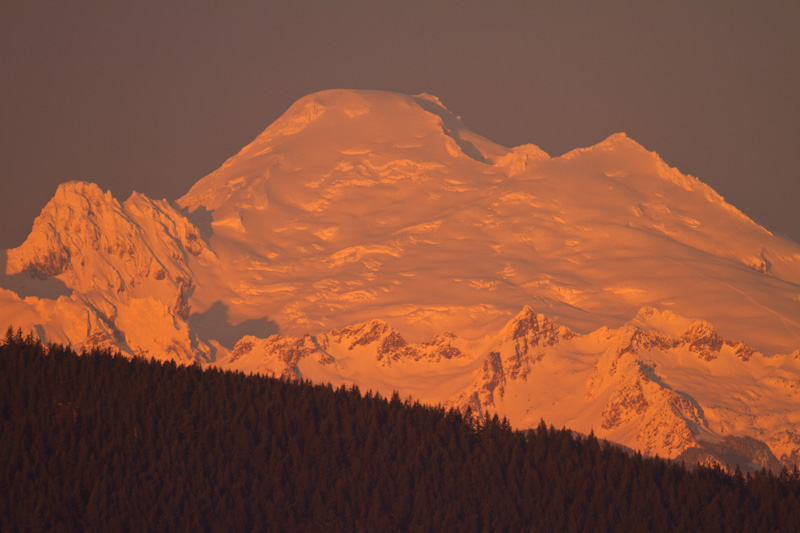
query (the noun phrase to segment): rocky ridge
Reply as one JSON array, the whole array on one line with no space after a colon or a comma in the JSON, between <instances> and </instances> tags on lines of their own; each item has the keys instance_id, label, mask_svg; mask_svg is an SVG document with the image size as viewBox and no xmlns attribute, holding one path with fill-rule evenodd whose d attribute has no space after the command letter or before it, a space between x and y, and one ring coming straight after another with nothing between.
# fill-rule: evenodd
<instances>
[{"instance_id":1,"label":"rocky ridge","mask_svg":"<svg viewBox=\"0 0 800 533\"><path fill-rule=\"evenodd\" d=\"M496 411L521 428L536 426L541 418L652 453L673 457L698 448L714 457L750 453L760 465L771 461L762 444L783 464L798 464L800 398L800 246L764 230L695 177L685 175L625 135L615 134L594 146L552 157L532 144L508 149L471 132L434 96L345 90L320 92L301 99L253 141L174 203L134 194L122 204L92 183L70 182L60 186L21 247L3 252L0 273L0 323L34 331L43 340L80 348L108 347L127 353L295 378L348 383L473 411Z\"/></svg>"},{"instance_id":2,"label":"rocky ridge","mask_svg":"<svg viewBox=\"0 0 800 533\"><path fill-rule=\"evenodd\" d=\"M123 205L92 183L69 182L62 185L34 223L32 232L21 246L8 252L6 275L42 280L58 279L65 292L57 297L53 314L59 314L58 306L80 308L79 316L63 323L65 327L45 335L46 339L85 348L101 347L118 348L130 354L164 353L180 361L190 361L208 354L208 348L199 343L188 327L189 306L188 300L195 287L190 261L194 259L215 260L214 255L200 235L199 230L166 201L153 201L135 192ZM48 305L48 298L25 299L29 305L43 307Z\"/></svg>"},{"instance_id":3,"label":"rocky ridge","mask_svg":"<svg viewBox=\"0 0 800 533\"><path fill-rule=\"evenodd\" d=\"M320 380L372 388L386 395L394 392L475 413L496 412L507 416L516 427L533 427L539 417L649 453L667 457L702 457L703 461L730 464L731 458L747 457L747 464L774 468L778 465L797 465L797 442L800 438L800 428L792 413L796 391L779 384L780 376L798 372L800 360L792 355L766 357L741 342L722 339L706 321L695 321L679 336L644 330L630 323L617 331L604 328L585 335L577 334L526 307L497 333L474 342L444 333L424 343L408 343L387 323L376 320L318 335L295 338L274 335L266 339L247 337L238 342L230 357L217 362L221 367L285 377ZM725 364L727 374L688 384L676 381L682 372L718 374L713 365ZM708 391L737 389L760 391L756 394L729 399ZM763 394L782 401L782 416L758 400ZM748 419L733 432L728 420L719 417L720 412ZM419 386L421 372L438 375L429 385ZM452 390L441 394L441 381L452 382ZM648 307L640 315L663 314Z\"/></svg>"}]
</instances>

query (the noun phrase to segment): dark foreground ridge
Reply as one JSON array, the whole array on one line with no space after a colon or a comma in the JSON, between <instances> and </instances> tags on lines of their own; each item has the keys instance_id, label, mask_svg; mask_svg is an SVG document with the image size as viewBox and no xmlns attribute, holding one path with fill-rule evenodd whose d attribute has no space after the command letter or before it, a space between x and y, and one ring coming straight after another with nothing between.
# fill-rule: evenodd
<instances>
[{"instance_id":1,"label":"dark foreground ridge","mask_svg":"<svg viewBox=\"0 0 800 533\"><path fill-rule=\"evenodd\" d=\"M690 472L679 464L628 454L591 436L583 438L543 425L528 433L516 432L496 417L475 419L460 413L349 389L188 367L95 351L80 355L59 345L44 347L36 339L9 332L0 349L0 531L203 531L214 530L237 531L524 531L680 531L794 531L800 522L800 473L729 475L718 469L698 468Z\"/></svg>"}]
</instances>

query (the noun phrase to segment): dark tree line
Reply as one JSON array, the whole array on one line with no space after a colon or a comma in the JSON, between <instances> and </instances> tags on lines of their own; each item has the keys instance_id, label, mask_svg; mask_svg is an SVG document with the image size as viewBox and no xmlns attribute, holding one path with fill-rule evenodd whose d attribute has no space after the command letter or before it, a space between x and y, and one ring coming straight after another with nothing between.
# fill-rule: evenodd
<instances>
[{"instance_id":1,"label":"dark tree line","mask_svg":"<svg viewBox=\"0 0 800 533\"><path fill-rule=\"evenodd\" d=\"M800 520L800 473L729 475L718 469L700 468L689 471L679 464L630 454L590 436L582 438L543 424L531 432L516 432L496 416L477 418L452 411L362 392L355 388L325 386L126 357L98 350L80 354L59 345L45 347L34 338L10 331L0 349L0 531L209 531L531 531L796 531Z\"/></svg>"}]
</instances>

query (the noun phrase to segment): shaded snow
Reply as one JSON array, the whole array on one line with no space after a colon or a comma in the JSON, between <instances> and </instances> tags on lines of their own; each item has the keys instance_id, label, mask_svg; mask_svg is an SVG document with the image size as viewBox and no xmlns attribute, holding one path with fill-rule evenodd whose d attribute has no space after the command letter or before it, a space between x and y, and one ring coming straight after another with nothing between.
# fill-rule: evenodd
<instances>
[{"instance_id":1,"label":"shaded snow","mask_svg":"<svg viewBox=\"0 0 800 533\"><path fill-rule=\"evenodd\" d=\"M761 228L696 177L685 175L622 133L554 158L532 144L508 149L469 131L435 96L335 89L306 96L218 169L199 181L174 205L135 193L122 204L92 183L64 183L43 210L24 245L7 252L0 278L0 322L34 330L45 340L81 347L103 346L190 362L196 360L245 370L363 385L388 394L396 389L425 401L498 410L520 427L537 424L540 417L656 453L674 455L699 439L713 443L731 433L765 440L777 455L797 453L798 391L797 355L800 344L800 246ZM346 349L334 332L379 321L377 340Z\"/></svg>"}]
</instances>

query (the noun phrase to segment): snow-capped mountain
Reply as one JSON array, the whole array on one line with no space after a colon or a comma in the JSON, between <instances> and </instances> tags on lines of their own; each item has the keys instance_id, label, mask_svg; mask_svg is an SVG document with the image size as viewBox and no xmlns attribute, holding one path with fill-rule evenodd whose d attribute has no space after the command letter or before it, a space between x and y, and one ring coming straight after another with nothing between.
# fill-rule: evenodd
<instances>
[{"instance_id":1,"label":"snow-capped mountain","mask_svg":"<svg viewBox=\"0 0 800 533\"><path fill-rule=\"evenodd\" d=\"M40 336L48 340L84 347L117 347L128 353L151 353L183 361L206 357L210 348L193 341L186 319L189 315L188 299L195 285L188 258L213 261L214 255L200 237L198 230L166 201L154 201L135 193L122 205L108 193L103 193L94 183L70 182L61 185L35 222L32 232L21 247L8 251L3 296L4 320L22 326L35 326ZM32 325L25 317L36 316Z\"/></svg>"},{"instance_id":2,"label":"snow-capped mountain","mask_svg":"<svg viewBox=\"0 0 800 533\"><path fill-rule=\"evenodd\" d=\"M62 185L41 213L24 245L5 253L5 274L0 281L0 323L36 330L42 339L80 347L115 346L123 351L285 376L354 383L388 393L395 389L421 400L506 415L518 428L537 424L540 418L671 458L690 450L702 457L720 457L720 447L754 450L764 442L776 459L796 465L800 448L800 371L800 246L757 225L701 181L681 173L623 134L553 158L534 145L504 148L468 130L434 96L337 90L305 96L248 145L174 203L134 195L122 204L90 183L72 182Z\"/></svg>"},{"instance_id":3,"label":"snow-capped mountain","mask_svg":"<svg viewBox=\"0 0 800 533\"><path fill-rule=\"evenodd\" d=\"M377 320L321 334L299 337L243 337L220 364L225 368L318 382L366 385L387 397L397 390L402 396L475 412L498 412L508 417L514 427L535 427L542 418L649 453L674 458L684 455L722 462L735 450L742 469L798 464L800 433L798 405L800 401L800 353L768 357L740 341L723 339L705 320L690 321L671 312L644 307L632 321L618 329L603 328L581 335L526 307L498 332L473 341L447 333L423 343L410 343L385 322Z\"/></svg>"}]
</instances>

